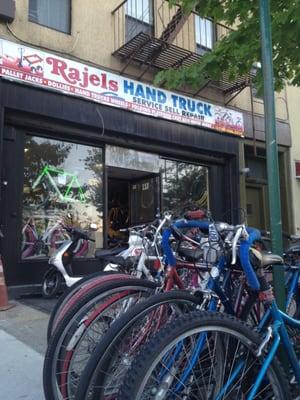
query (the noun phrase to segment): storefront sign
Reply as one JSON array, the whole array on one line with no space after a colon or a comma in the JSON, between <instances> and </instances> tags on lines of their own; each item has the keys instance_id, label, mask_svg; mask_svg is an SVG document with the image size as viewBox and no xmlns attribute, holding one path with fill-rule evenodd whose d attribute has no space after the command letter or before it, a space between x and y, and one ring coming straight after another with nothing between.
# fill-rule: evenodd
<instances>
[{"instance_id":1,"label":"storefront sign","mask_svg":"<svg viewBox=\"0 0 300 400\"><path fill-rule=\"evenodd\" d=\"M88 99L92 101L155 117L176 121L186 124L202 126L219 131L243 136L244 132L243 114L238 112L197 99L188 97L139 82L87 65L36 49L31 48L4 40L0 40L0 76L11 79Z\"/></svg>"}]
</instances>

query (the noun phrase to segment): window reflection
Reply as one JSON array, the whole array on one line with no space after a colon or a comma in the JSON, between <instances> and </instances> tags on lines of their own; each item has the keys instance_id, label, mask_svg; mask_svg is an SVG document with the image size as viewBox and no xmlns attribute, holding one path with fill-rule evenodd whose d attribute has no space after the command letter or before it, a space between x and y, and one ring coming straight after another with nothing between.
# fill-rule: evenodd
<instances>
[{"instance_id":1,"label":"window reflection","mask_svg":"<svg viewBox=\"0 0 300 400\"><path fill-rule=\"evenodd\" d=\"M161 169L163 210L177 213L184 209L187 205L192 204L198 207L206 209L208 208L208 169L205 167L193 164L163 159L160 164Z\"/></svg>"},{"instance_id":2,"label":"window reflection","mask_svg":"<svg viewBox=\"0 0 300 400\"><path fill-rule=\"evenodd\" d=\"M73 225L87 231L91 223L96 223L99 230L95 233L96 247L102 247L103 236L102 227L103 198L102 163L102 149L71 143L35 137L27 137L24 150L24 172L23 205L22 252L22 259L35 257L48 256L69 237L60 224L61 219L66 225ZM89 243L82 241L77 249L77 256L94 256L94 246Z\"/></svg>"}]
</instances>

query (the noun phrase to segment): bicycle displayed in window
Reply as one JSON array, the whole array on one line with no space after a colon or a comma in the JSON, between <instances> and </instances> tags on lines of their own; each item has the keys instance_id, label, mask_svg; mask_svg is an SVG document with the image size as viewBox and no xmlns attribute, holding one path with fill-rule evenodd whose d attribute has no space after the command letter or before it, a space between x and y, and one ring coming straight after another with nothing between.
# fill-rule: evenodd
<instances>
[{"instance_id":1,"label":"bicycle displayed in window","mask_svg":"<svg viewBox=\"0 0 300 400\"><path fill-rule=\"evenodd\" d=\"M86 202L85 194L79 182L76 174L73 174L62 169L46 165L42 170L32 185L32 190L35 190L39 184L43 184L48 189L57 197L57 201L65 203L79 201L82 203Z\"/></svg>"},{"instance_id":2,"label":"bicycle displayed in window","mask_svg":"<svg viewBox=\"0 0 300 400\"><path fill-rule=\"evenodd\" d=\"M57 215L53 216L38 214L32 214L25 224L22 230L22 245L21 249L22 255L22 259L33 257L50 256L52 252L60 247L65 241L70 239L70 238L67 232L62 226L61 219L58 219ZM88 250L88 241L80 240L75 250L76 256L83 256L87 254Z\"/></svg>"}]
</instances>

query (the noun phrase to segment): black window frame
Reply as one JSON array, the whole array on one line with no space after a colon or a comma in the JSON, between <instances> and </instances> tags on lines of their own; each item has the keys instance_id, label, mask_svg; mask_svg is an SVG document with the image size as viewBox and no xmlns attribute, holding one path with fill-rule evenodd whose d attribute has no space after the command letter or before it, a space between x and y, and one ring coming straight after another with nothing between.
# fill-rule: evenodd
<instances>
[{"instance_id":1,"label":"black window frame","mask_svg":"<svg viewBox=\"0 0 300 400\"><path fill-rule=\"evenodd\" d=\"M39 22L33 18L32 18L30 10L30 1L32 0L28 0L28 21L45 27L67 35L71 35L72 31L72 0L65 0L69 2L69 17L67 22L69 30L67 31L60 29L57 28L50 25Z\"/></svg>"}]
</instances>

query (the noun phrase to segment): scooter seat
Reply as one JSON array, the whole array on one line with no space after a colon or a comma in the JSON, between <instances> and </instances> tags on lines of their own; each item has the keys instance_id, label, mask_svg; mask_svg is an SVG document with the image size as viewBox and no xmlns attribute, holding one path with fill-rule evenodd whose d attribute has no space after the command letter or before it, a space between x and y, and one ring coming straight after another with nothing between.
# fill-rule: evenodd
<instances>
[{"instance_id":1,"label":"scooter seat","mask_svg":"<svg viewBox=\"0 0 300 400\"><path fill-rule=\"evenodd\" d=\"M132 260L129 258L124 259L123 257L119 256L113 256L105 258L105 261L111 264L115 264L120 266L124 268L128 268L132 266Z\"/></svg>"},{"instance_id":2,"label":"scooter seat","mask_svg":"<svg viewBox=\"0 0 300 400\"><path fill-rule=\"evenodd\" d=\"M122 252L123 251L127 249L127 247L115 247L117 248L109 249L97 249L95 252L95 257L99 259L103 259L111 256L115 256Z\"/></svg>"}]
</instances>

